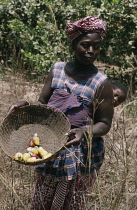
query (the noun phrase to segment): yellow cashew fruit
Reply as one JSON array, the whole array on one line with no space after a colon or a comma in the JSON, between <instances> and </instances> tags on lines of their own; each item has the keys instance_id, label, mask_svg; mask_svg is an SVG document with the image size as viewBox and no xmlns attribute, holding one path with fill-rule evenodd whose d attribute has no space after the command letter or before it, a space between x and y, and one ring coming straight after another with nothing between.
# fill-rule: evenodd
<instances>
[{"instance_id":1,"label":"yellow cashew fruit","mask_svg":"<svg viewBox=\"0 0 137 210\"><path fill-rule=\"evenodd\" d=\"M38 136L37 137L37 133L35 133L33 139L35 145L39 146L40 144L40 140Z\"/></svg>"},{"instance_id":2,"label":"yellow cashew fruit","mask_svg":"<svg viewBox=\"0 0 137 210\"><path fill-rule=\"evenodd\" d=\"M15 154L14 159L17 160L21 161L23 156L23 154L19 152Z\"/></svg>"},{"instance_id":3,"label":"yellow cashew fruit","mask_svg":"<svg viewBox=\"0 0 137 210\"><path fill-rule=\"evenodd\" d=\"M29 157L31 158L27 159L27 162L36 162L37 158L36 160L36 157Z\"/></svg>"},{"instance_id":4,"label":"yellow cashew fruit","mask_svg":"<svg viewBox=\"0 0 137 210\"><path fill-rule=\"evenodd\" d=\"M24 153L22 159L23 161L27 162L27 160L32 156L28 153Z\"/></svg>"},{"instance_id":5,"label":"yellow cashew fruit","mask_svg":"<svg viewBox=\"0 0 137 210\"><path fill-rule=\"evenodd\" d=\"M48 153L48 154L43 156L42 159L46 159L52 156L52 153Z\"/></svg>"},{"instance_id":6,"label":"yellow cashew fruit","mask_svg":"<svg viewBox=\"0 0 137 210\"><path fill-rule=\"evenodd\" d=\"M38 150L41 157L42 157L48 154L48 152L41 147L39 147Z\"/></svg>"}]
</instances>

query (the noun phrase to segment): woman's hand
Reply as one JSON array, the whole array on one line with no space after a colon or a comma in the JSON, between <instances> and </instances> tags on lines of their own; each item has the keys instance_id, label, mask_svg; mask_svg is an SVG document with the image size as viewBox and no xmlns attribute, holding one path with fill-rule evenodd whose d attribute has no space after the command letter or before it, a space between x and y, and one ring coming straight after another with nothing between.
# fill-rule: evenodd
<instances>
[{"instance_id":1,"label":"woman's hand","mask_svg":"<svg viewBox=\"0 0 137 210\"><path fill-rule=\"evenodd\" d=\"M68 143L67 141L66 146L75 146L80 144L82 139L84 136L85 129L83 128L74 128L76 129L72 129L67 133L66 134L69 138Z\"/></svg>"},{"instance_id":2,"label":"woman's hand","mask_svg":"<svg viewBox=\"0 0 137 210\"><path fill-rule=\"evenodd\" d=\"M25 101L20 101L14 104L9 107L8 114L10 114L13 110L22 106L29 105L29 102Z\"/></svg>"},{"instance_id":3,"label":"woman's hand","mask_svg":"<svg viewBox=\"0 0 137 210\"><path fill-rule=\"evenodd\" d=\"M31 103L31 105L39 105L43 104L39 101L34 101L36 102Z\"/></svg>"}]
</instances>

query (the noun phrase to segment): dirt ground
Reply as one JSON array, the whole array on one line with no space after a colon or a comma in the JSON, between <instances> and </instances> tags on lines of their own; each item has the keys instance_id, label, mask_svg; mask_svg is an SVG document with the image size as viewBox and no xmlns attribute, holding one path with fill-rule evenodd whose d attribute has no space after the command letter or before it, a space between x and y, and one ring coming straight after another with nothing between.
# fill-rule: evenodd
<instances>
[{"instance_id":1,"label":"dirt ground","mask_svg":"<svg viewBox=\"0 0 137 210\"><path fill-rule=\"evenodd\" d=\"M128 105L131 101L126 101L123 106L118 107L115 111L115 114L111 131L105 136L106 154L105 160L91 194L89 194L89 201L87 209L92 210L136 210L137 208L137 110L137 105L133 103ZM13 161L0 149L0 156L1 160L0 169L0 209L5 210L16 210L29 209L31 198L33 193L34 181L34 167L21 165ZM0 123L6 117L9 106L19 100L24 99L32 102L38 99L38 96L44 84L41 84L26 82L20 77L5 76L0 78Z\"/></svg>"}]
</instances>

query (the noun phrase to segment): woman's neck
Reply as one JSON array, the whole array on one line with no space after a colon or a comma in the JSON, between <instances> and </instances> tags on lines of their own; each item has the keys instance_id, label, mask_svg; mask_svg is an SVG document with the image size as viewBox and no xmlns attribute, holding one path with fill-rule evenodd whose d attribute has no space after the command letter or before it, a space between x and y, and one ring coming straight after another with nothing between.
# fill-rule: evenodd
<instances>
[{"instance_id":1,"label":"woman's neck","mask_svg":"<svg viewBox=\"0 0 137 210\"><path fill-rule=\"evenodd\" d=\"M83 72L81 73L85 74L92 73L95 69L95 68L94 64L86 65L85 65L82 63L76 60L74 62L74 71L77 73Z\"/></svg>"},{"instance_id":2,"label":"woman's neck","mask_svg":"<svg viewBox=\"0 0 137 210\"><path fill-rule=\"evenodd\" d=\"M74 60L76 61L68 62L65 67L65 72L70 78L74 78L73 79L78 81L79 80L84 80L90 77L96 73L97 73L97 68L93 65L95 64L85 65L83 64L78 61Z\"/></svg>"}]
</instances>

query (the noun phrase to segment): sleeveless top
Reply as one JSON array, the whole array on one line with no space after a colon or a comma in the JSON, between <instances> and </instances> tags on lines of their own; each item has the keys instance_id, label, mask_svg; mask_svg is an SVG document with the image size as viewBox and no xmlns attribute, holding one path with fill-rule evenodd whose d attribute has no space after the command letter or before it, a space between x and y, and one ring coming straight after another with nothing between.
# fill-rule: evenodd
<instances>
[{"instance_id":1,"label":"sleeveless top","mask_svg":"<svg viewBox=\"0 0 137 210\"><path fill-rule=\"evenodd\" d=\"M84 100L90 103L92 103L94 99L94 97L98 89L102 83L107 77L104 73L98 70L98 72L91 77L86 80L85 80L81 82L74 82L69 80L65 75L64 68L66 63L64 62L58 62L57 64L56 62L52 68L53 78L52 83L52 87L55 88L59 88L63 89L67 91L69 90L73 93L77 95L82 97L83 99Z\"/></svg>"},{"instance_id":2,"label":"sleeveless top","mask_svg":"<svg viewBox=\"0 0 137 210\"><path fill-rule=\"evenodd\" d=\"M97 92L102 83L107 77L105 74L98 70L96 74L86 80L79 82L73 82L68 79L65 74L64 69L66 62L59 62L54 64L52 68L52 72L53 76L52 83L53 93L48 103L49 104L59 109L65 113L69 120L72 127L80 127L84 126L88 124L90 118L92 118L93 106L94 99ZM71 147L72 148L61 150L57 157L49 161L42 165L36 167L38 171L44 172L46 176L54 176L58 180L70 180L74 179L78 175L82 174L86 174L93 173L94 169L98 170L101 166L103 162L104 156L104 140L101 137L97 138L92 138L92 150L90 155L91 159L91 163L89 168L89 162L87 156L90 154L88 149L87 140L83 138L80 145Z\"/></svg>"}]
</instances>

